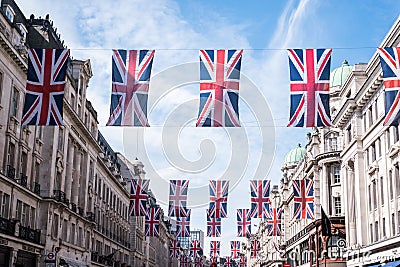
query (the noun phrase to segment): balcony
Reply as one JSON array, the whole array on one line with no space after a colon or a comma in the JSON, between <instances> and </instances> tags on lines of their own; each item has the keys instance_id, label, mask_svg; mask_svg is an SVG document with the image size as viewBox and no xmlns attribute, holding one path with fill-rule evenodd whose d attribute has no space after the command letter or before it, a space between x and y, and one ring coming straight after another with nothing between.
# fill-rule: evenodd
<instances>
[{"instance_id":1,"label":"balcony","mask_svg":"<svg viewBox=\"0 0 400 267\"><path fill-rule=\"evenodd\" d=\"M53 199L54 199L59 202L61 202L67 204L68 204L67 202L66 195L63 191L59 190L54 190L53 192L54 196L53 194Z\"/></svg>"},{"instance_id":2,"label":"balcony","mask_svg":"<svg viewBox=\"0 0 400 267\"><path fill-rule=\"evenodd\" d=\"M77 207L75 203L70 203L71 207L71 209L74 213L75 212L77 211Z\"/></svg>"},{"instance_id":3,"label":"balcony","mask_svg":"<svg viewBox=\"0 0 400 267\"><path fill-rule=\"evenodd\" d=\"M79 207L76 209L78 210L78 214L81 216L83 216L84 212L83 208Z\"/></svg>"},{"instance_id":4,"label":"balcony","mask_svg":"<svg viewBox=\"0 0 400 267\"><path fill-rule=\"evenodd\" d=\"M95 214L92 212L87 212L86 215L86 219L92 222L95 222Z\"/></svg>"},{"instance_id":5,"label":"balcony","mask_svg":"<svg viewBox=\"0 0 400 267\"><path fill-rule=\"evenodd\" d=\"M20 173L20 177L19 181L20 185L21 185L26 188L27 186L27 175L23 174L25 173Z\"/></svg>"},{"instance_id":6,"label":"balcony","mask_svg":"<svg viewBox=\"0 0 400 267\"><path fill-rule=\"evenodd\" d=\"M33 192L38 195L40 196L40 184L36 182L34 182L33 185Z\"/></svg>"},{"instance_id":7,"label":"balcony","mask_svg":"<svg viewBox=\"0 0 400 267\"><path fill-rule=\"evenodd\" d=\"M14 235L15 229L15 222L12 221L8 219L0 217L0 233L1 233L9 235Z\"/></svg>"},{"instance_id":8,"label":"balcony","mask_svg":"<svg viewBox=\"0 0 400 267\"><path fill-rule=\"evenodd\" d=\"M7 165L7 169L6 174L7 177L13 180L15 180L15 168L12 166L11 165Z\"/></svg>"},{"instance_id":9,"label":"balcony","mask_svg":"<svg viewBox=\"0 0 400 267\"><path fill-rule=\"evenodd\" d=\"M28 227L25 227L21 225L19 227L19 237L24 240L29 241L33 243L40 244L40 230L35 230Z\"/></svg>"}]
</instances>

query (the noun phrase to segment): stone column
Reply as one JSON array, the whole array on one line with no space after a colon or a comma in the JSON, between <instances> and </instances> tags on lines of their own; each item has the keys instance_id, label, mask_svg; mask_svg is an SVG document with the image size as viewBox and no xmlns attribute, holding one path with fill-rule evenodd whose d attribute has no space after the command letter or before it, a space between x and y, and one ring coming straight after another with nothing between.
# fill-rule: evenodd
<instances>
[{"instance_id":1,"label":"stone column","mask_svg":"<svg viewBox=\"0 0 400 267\"><path fill-rule=\"evenodd\" d=\"M354 167L353 162L350 161L347 166L347 173L348 197L347 197L349 208L349 212L347 215L349 219L349 230L350 236L349 238L350 246L355 245L357 242L357 231L356 233L357 228L356 219L355 198L355 187L354 182L355 184Z\"/></svg>"},{"instance_id":2,"label":"stone column","mask_svg":"<svg viewBox=\"0 0 400 267\"><path fill-rule=\"evenodd\" d=\"M66 173L65 181L64 185L66 197L69 201L71 198L71 188L73 180L73 171L74 157L74 153L75 149L73 140L71 139L69 139L68 146L68 157Z\"/></svg>"},{"instance_id":3,"label":"stone column","mask_svg":"<svg viewBox=\"0 0 400 267\"><path fill-rule=\"evenodd\" d=\"M75 204L78 204L79 194L80 181L81 169L80 171L81 165L81 159L82 153L80 149L78 147L75 160L75 168L72 191L72 197L73 201L71 201Z\"/></svg>"},{"instance_id":4,"label":"stone column","mask_svg":"<svg viewBox=\"0 0 400 267\"><path fill-rule=\"evenodd\" d=\"M9 262L9 266L15 266L15 265L17 261L18 254L18 250L14 248L10 248L10 255Z\"/></svg>"}]
</instances>

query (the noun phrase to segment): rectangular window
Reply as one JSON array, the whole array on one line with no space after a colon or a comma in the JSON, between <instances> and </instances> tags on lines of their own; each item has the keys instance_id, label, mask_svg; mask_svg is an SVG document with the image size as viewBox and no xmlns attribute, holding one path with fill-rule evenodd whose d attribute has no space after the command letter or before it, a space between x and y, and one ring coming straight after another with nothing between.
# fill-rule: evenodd
<instances>
[{"instance_id":1,"label":"rectangular window","mask_svg":"<svg viewBox=\"0 0 400 267\"><path fill-rule=\"evenodd\" d=\"M384 217L382 220L382 237L385 238L386 236L386 221Z\"/></svg>"},{"instance_id":2,"label":"rectangular window","mask_svg":"<svg viewBox=\"0 0 400 267\"><path fill-rule=\"evenodd\" d=\"M21 220L21 225L27 227L28 225L28 216L30 208L30 206L24 203L22 207Z\"/></svg>"},{"instance_id":3,"label":"rectangular window","mask_svg":"<svg viewBox=\"0 0 400 267\"><path fill-rule=\"evenodd\" d=\"M62 152L63 150L64 132L62 128L60 127L59 126L58 142L58 150Z\"/></svg>"},{"instance_id":4,"label":"rectangular window","mask_svg":"<svg viewBox=\"0 0 400 267\"><path fill-rule=\"evenodd\" d=\"M395 168L394 178L396 182L396 191L398 198L400 195L400 184L399 169L399 165L397 164L396 163Z\"/></svg>"},{"instance_id":5,"label":"rectangular window","mask_svg":"<svg viewBox=\"0 0 400 267\"><path fill-rule=\"evenodd\" d=\"M62 238L63 240L67 240L68 223L68 220L65 219L63 220L62 231Z\"/></svg>"},{"instance_id":6,"label":"rectangular window","mask_svg":"<svg viewBox=\"0 0 400 267\"><path fill-rule=\"evenodd\" d=\"M14 167L14 161L15 149L15 145L11 142L9 142L8 152L7 157L7 165L12 166L10 167Z\"/></svg>"},{"instance_id":7,"label":"rectangular window","mask_svg":"<svg viewBox=\"0 0 400 267\"><path fill-rule=\"evenodd\" d=\"M370 227L369 226L370 230L370 243L373 243L374 242L373 229L373 225L372 224L369 225Z\"/></svg>"},{"instance_id":8,"label":"rectangular window","mask_svg":"<svg viewBox=\"0 0 400 267\"><path fill-rule=\"evenodd\" d=\"M11 102L10 112L10 116L14 116L15 117L17 116L19 95L19 91L14 86L13 90Z\"/></svg>"},{"instance_id":9,"label":"rectangular window","mask_svg":"<svg viewBox=\"0 0 400 267\"><path fill-rule=\"evenodd\" d=\"M71 244L75 244L75 237L76 231L76 227L74 223L72 223L71 226L70 238L70 242Z\"/></svg>"},{"instance_id":10,"label":"rectangular window","mask_svg":"<svg viewBox=\"0 0 400 267\"><path fill-rule=\"evenodd\" d=\"M375 226L374 233L375 237L374 241L378 241L379 239L379 228L378 221L375 221Z\"/></svg>"},{"instance_id":11,"label":"rectangular window","mask_svg":"<svg viewBox=\"0 0 400 267\"><path fill-rule=\"evenodd\" d=\"M389 173L388 177L389 175L388 179L389 185L389 192L390 198L392 201L394 197L393 190L393 179L392 170L389 170L388 175Z\"/></svg>"},{"instance_id":12,"label":"rectangular window","mask_svg":"<svg viewBox=\"0 0 400 267\"><path fill-rule=\"evenodd\" d=\"M333 169L333 183L336 184L340 183L340 167L338 166L334 166Z\"/></svg>"},{"instance_id":13,"label":"rectangular window","mask_svg":"<svg viewBox=\"0 0 400 267\"><path fill-rule=\"evenodd\" d=\"M384 184L383 177L380 177L380 192L381 200L380 198L381 202L381 205L384 205Z\"/></svg>"},{"instance_id":14,"label":"rectangular window","mask_svg":"<svg viewBox=\"0 0 400 267\"><path fill-rule=\"evenodd\" d=\"M388 151L391 145L390 130L389 128L386 132L387 147Z\"/></svg>"},{"instance_id":15,"label":"rectangular window","mask_svg":"<svg viewBox=\"0 0 400 267\"><path fill-rule=\"evenodd\" d=\"M395 215L396 214L392 213L391 217L392 235L390 236L395 236L396 234L396 229L395 225L396 227L395 219Z\"/></svg>"},{"instance_id":16,"label":"rectangular window","mask_svg":"<svg viewBox=\"0 0 400 267\"><path fill-rule=\"evenodd\" d=\"M2 197L1 208L1 217L4 218L8 218L9 216L9 211L10 199L10 195L3 193Z\"/></svg>"},{"instance_id":17,"label":"rectangular window","mask_svg":"<svg viewBox=\"0 0 400 267\"><path fill-rule=\"evenodd\" d=\"M376 187L376 182L375 180L372 184L372 190L371 195L372 193L373 208L376 209L377 207L377 200L376 196L377 190L376 191L377 187L376 189L377 185Z\"/></svg>"},{"instance_id":18,"label":"rectangular window","mask_svg":"<svg viewBox=\"0 0 400 267\"><path fill-rule=\"evenodd\" d=\"M58 238L58 234L59 220L59 215L54 213L53 219L52 230L52 237L54 238Z\"/></svg>"},{"instance_id":19,"label":"rectangular window","mask_svg":"<svg viewBox=\"0 0 400 267\"><path fill-rule=\"evenodd\" d=\"M377 158L379 159L381 156L381 145L380 138L378 138L375 143Z\"/></svg>"},{"instance_id":20,"label":"rectangular window","mask_svg":"<svg viewBox=\"0 0 400 267\"><path fill-rule=\"evenodd\" d=\"M74 94L71 94L71 105L74 110L75 108L75 98Z\"/></svg>"},{"instance_id":21,"label":"rectangular window","mask_svg":"<svg viewBox=\"0 0 400 267\"><path fill-rule=\"evenodd\" d=\"M352 140L352 135L351 126L350 124L346 130L347 134L347 143L350 143Z\"/></svg>"},{"instance_id":22,"label":"rectangular window","mask_svg":"<svg viewBox=\"0 0 400 267\"><path fill-rule=\"evenodd\" d=\"M17 199L16 207L15 218L20 221L21 221L22 205L22 201L18 200Z\"/></svg>"},{"instance_id":23,"label":"rectangular window","mask_svg":"<svg viewBox=\"0 0 400 267\"><path fill-rule=\"evenodd\" d=\"M85 247L88 251L90 247L90 231L87 231L86 234L86 238L85 243L86 241Z\"/></svg>"},{"instance_id":24,"label":"rectangular window","mask_svg":"<svg viewBox=\"0 0 400 267\"><path fill-rule=\"evenodd\" d=\"M336 216L340 216L342 212L341 209L341 198L339 197L333 197L334 202L335 214Z\"/></svg>"},{"instance_id":25,"label":"rectangular window","mask_svg":"<svg viewBox=\"0 0 400 267\"><path fill-rule=\"evenodd\" d=\"M374 162L376 159L376 153L375 144L372 144L371 147L371 162Z\"/></svg>"},{"instance_id":26,"label":"rectangular window","mask_svg":"<svg viewBox=\"0 0 400 267\"><path fill-rule=\"evenodd\" d=\"M20 168L21 176L20 178L22 178L22 175L26 176L27 174L27 153L23 152L21 154L21 161L20 165L21 164Z\"/></svg>"},{"instance_id":27,"label":"rectangular window","mask_svg":"<svg viewBox=\"0 0 400 267\"><path fill-rule=\"evenodd\" d=\"M84 228L80 227L78 229L78 236L77 245L81 247L83 246L83 229Z\"/></svg>"},{"instance_id":28,"label":"rectangular window","mask_svg":"<svg viewBox=\"0 0 400 267\"><path fill-rule=\"evenodd\" d=\"M29 224L32 229L35 229L36 215L36 209L33 207L30 208L29 219Z\"/></svg>"}]
</instances>

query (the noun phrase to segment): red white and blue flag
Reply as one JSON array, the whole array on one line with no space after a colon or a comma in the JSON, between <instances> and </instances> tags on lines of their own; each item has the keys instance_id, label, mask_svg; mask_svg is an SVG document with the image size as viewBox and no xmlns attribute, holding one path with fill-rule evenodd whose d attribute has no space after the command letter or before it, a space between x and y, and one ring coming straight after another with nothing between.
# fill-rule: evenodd
<instances>
[{"instance_id":1,"label":"red white and blue flag","mask_svg":"<svg viewBox=\"0 0 400 267\"><path fill-rule=\"evenodd\" d=\"M302 179L300 180L292 180L294 196L294 211L293 218L298 219L314 219L314 207L313 184L313 180L307 179Z\"/></svg>"},{"instance_id":2,"label":"red white and blue flag","mask_svg":"<svg viewBox=\"0 0 400 267\"><path fill-rule=\"evenodd\" d=\"M183 255L181 255L180 262L180 267L189 267L189 258L188 260L187 256Z\"/></svg>"},{"instance_id":3,"label":"red white and blue flag","mask_svg":"<svg viewBox=\"0 0 400 267\"><path fill-rule=\"evenodd\" d=\"M160 233L159 232L159 228L161 213L161 208L159 207L155 207L157 208L150 208L147 213L145 217L145 236L149 236L149 237L153 236L155 237L159 237Z\"/></svg>"},{"instance_id":4,"label":"red white and blue flag","mask_svg":"<svg viewBox=\"0 0 400 267\"><path fill-rule=\"evenodd\" d=\"M282 234L281 220L282 212L281 208L271 208L270 211L270 219L267 219L267 232L269 236L281 236Z\"/></svg>"},{"instance_id":5,"label":"red white and blue flag","mask_svg":"<svg viewBox=\"0 0 400 267\"><path fill-rule=\"evenodd\" d=\"M153 50L113 50L112 63L112 90L110 112L110 117L107 123L107 126L148 126L147 115L147 104L150 78L151 74L153 59L155 51Z\"/></svg>"},{"instance_id":6,"label":"red white and blue flag","mask_svg":"<svg viewBox=\"0 0 400 267\"><path fill-rule=\"evenodd\" d=\"M130 206L129 212L130 216L145 216L147 213L147 206L146 208L148 196L147 191L148 193L149 180L141 179L132 179L131 182Z\"/></svg>"},{"instance_id":7,"label":"red white and blue flag","mask_svg":"<svg viewBox=\"0 0 400 267\"><path fill-rule=\"evenodd\" d=\"M301 127L305 127L332 126L330 115L329 100L330 66L332 49L288 49L289 58L290 80L290 117L288 126Z\"/></svg>"},{"instance_id":8,"label":"red white and blue flag","mask_svg":"<svg viewBox=\"0 0 400 267\"><path fill-rule=\"evenodd\" d=\"M239 88L241 61L243 50L200 50L200 103L198 119L196 125L198 127L240 127L238 102L239 98Z\"/></svg>"},{"instance_id":9,"label":"red white and blue flag","mask_svg":"<svg viewBox=\"0 0 400 267\"><path fill-rule=\"evenodd\" d=\"M206 211L207 215L207 237L220 237L221 235L221 218L210 217L209 215L209 211L208 210Z\"/></svg>"},{"instance_id":10,"label":"red white and blue flag","mask_svg":"<svg viewBox=\"0 0 400 267\"><path fill-rule=\"evenodd\" d=\"M203 267L204 265L201 257L195 257L194 260L194 267Z\"/></svg>"},{"instance_id":11,"label":"red white and blue flag","mask_svg":"<svg viewBox=\"0 0 400 267\"><path fill-rule=\"evenodd\" d=\"M246 256L240 256L239 265L239 267L247 267L247 260Z\"/></svg>"},{"instance_id":12,"label":"red white and blue flag","mask_svg":"<svg viewBox=\"0 0 400 267\"><path fill-rule=\"evenodd\" d=\"M179 243L175 238L174 240L170 240L170 258L179 258L180 252L180 247Z\"/></svg>"},{"instance_id":13,"label":"red white and blue flag","mask_svg":"<svg viewBox=\"0 0 400 267\"><path fill-rule=\"evenodd\" d=\"M239 257L240 247L240 241L236 241L236 240L234 241L230 241L231 249L231 257L234 259Z\"/></svg>"},{"instance_id":14,"label":"red white and blue flag","mask_svg":"<svg viewBox=\"0 0 400 267\"><path fill-rule=\"evenodd\" d=\"M260 246L260 242L258 240L255 240L251 241L251 258L256 258L259 256Z\"/></svg>"},{"instance_id":15,"label":"red white and blue flag","mask_svg":"<svg viewBox=\"0 0 400 267\"><path fill-rule=\"evenodd\" d=\"M171 217L186 217L187 215L187 210L186 206L187 202L187 196L188 190L189 180L170 180L170 184L169 205L169 210L168 215Z\"/></svg>"},{"instance_id":16,"label":"red white and blue flag","mask_svg":"<svg viewBox=\"0 0 400 267\"><path fill-rule=\"evenodd\" d=\"M264 212L265 210L269 210L270 200L270 185L271 181L269 180L251 180L250 182L251 198L251 217L254 218L262 218L267 219L265 217L268 213Z\"/></svg>"},{"instance_id":17,"label":"red white and blue flag","mask_svg":"<svg viewBox=\"0 0 400 267\"><path fill-rule=\"evenodd\" d=\"M400 47L387 47L383 48L377 48L380 56L380 61L383 73L383 78L385 90L385 118L383 124L385 126L398 126L400 118L400 96L399 92L400 88Z\"/></svg>"},{"instance_id":18,"label":"red white and blue flag","mask_svg":"<svg viewBox=\"0 0 400 267\"><path fill-rule=\"evenodd\" d=\"M22 118L22 125L63 125L63 107L64 91L66 80L67 63L69 56L69 49L28 49L28 70L27 77L25 101Z\"/></svg>"},{"instance_id":19,"label":"red white and blue flag","mask_svg":"<svg viewBox=\"0 0 400 267\"><path fill-rule=\"evenodd\" d=\"M184 217L177 217L176 221L177 231L177 237L190 237L190 217L191 211L192 210L188 209L186 215L188 216Z\"/></svg>"},{"instance_id":20,"label":"red white and blue flag","mask_svg":"<svg viewBox=\"0 0 400 267\"><path fill-rule=\"evenodd\" d=\"M251 235L251 223L250 210L248 209L237 209L237 223L238 231L237 236L240 237L247 237Z\"/></svg>"},{"instance_id":21,"label":"red white and blue flag","mask_svg":"<svg viewBox=\"0 0 400 267\"><path fill-rule=\"evenodd\" d=\"M216 258L220 256L220 241L210 241L210 258Z\"/></svg>"},{"instance_id":22,"label":"red white and blue flag","mask_svg":"<svg viewBox=\"0 0 400 267\"><path fill-rule=\"evenodd\" d=\"M201 248L200 246L200 242L197 240L192 240L190 244L190 256L196 258L196 257L200 257Z\"/></svg>"},{"instance_id":23,"label":"red white and blue flag","mask_svg":"<svg viewBox=\"0 0 400 267\"><path fill-rule=\"evenodd\" d=\"M226 218L227 216L227 203L229 187L229 181L215 180L211 180L209 184L210 199L209 208L209 215L210 217L221 218Z\"/></svg>"},{"instance_id":24,"label":"red white and blue flag","mask_svg":"<svg viewBox=\"0 0 400 267\"><path fill-rule=\"evenodd\" d=\"M229 267L230 267L234 266L234 262L233 262L231 257L229 256L228 255L225 259L227 260L224 262L224 266Z\"/></svg>"}]
</instances>

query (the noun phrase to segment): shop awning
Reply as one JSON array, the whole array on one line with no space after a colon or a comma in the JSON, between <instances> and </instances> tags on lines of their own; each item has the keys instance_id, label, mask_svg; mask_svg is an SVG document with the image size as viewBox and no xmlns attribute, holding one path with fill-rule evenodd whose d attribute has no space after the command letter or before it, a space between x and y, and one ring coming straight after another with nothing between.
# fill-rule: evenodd
<instances>
[{"instance_id":1,"label":"shop awning","mask_svg":"<svg viewBox=\"0 0 400 267\"><path fill-rule=\"evenodd\" d=\"M398 261L390 261L383 265L381 266L384 267L395 267L400 266L400 260Z\"/></svg>"}]
</instances>

